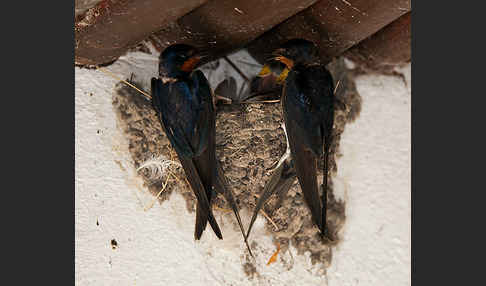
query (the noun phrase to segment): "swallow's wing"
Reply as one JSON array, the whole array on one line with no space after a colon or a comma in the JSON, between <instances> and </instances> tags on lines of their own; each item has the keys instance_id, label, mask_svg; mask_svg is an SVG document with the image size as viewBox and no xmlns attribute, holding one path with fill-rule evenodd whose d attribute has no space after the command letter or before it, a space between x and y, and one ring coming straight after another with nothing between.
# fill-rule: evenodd
<instances>
[{"instance_id":1,"label":"swallow's wing","mask_svg":"<svg viewBox=\"0 0 486 286\"><path fill-rule=\"evenodd\" d=\"M216 170L215 165L215 112L212 100L212 95L208 80L200 70L197 70L192 73L192 79L194 83L194 90L197 94L198 101L194 109L197 110L197 117L195 120L195 128L194 132L195 138L194 143L197 147L196 151L197 155L207 149L210 153L209 155L211 159L210 161L211 165L209 167L211 168L213 175Z\"/></svg>"},{"instance_id":2,"label":"swallow's wing","mask_svg":"<svg viewBox=\"0 0 486 286\"><path fill-rule=\"evenodd\" d=\"M322 228L322 210L318 191L317 178L317 161L322 153L322 135L319 120L320 114L316 113L313 104L313 100L308 83L301 73L292 72L287 79L283 92L282 102L284 117L292 158L294 162L297 175L306 202L311 212L313 220L320 229Z\"/></svg>"},{"instance_id":3,"label":"swallow's wing","mask_svg":"<svg viewBox=\"0 0 486 286\"><path fill-rule=\"evenodd\" d=\"M216 168L215 145L215 113L212 101L211 92L209 84L203 73L198 70L192 73L192 79L194 83L194 92L196 92L198 101L196 110L198 110L195 125L193 143L195 147L195 156L194 160L202 180L206 188L206 195L210 204L213 196L213 192L212 188L215 183L217 170ZM222 238L219 228L216 230L217 225L212 214L206 219L203 215L196 215L196 225L201 225L203 228L196 228L196 237L200 236L208 219L213 229L217 234L219 238Z\"/></svg>"},{"instance_id":4,"label":"swallow's wing","mask_svg":"<svg viewBox=\"0 0 486 286\"><path fill-rule=\"evenodd\" d=\"M160 79L152 79L152 99L154 107L159 113L159 118L169 140L176 151L192 189L197 198L195 238L200 239L208 220L217 236L222 240L222 235L210 208L213 172L210 166L214 165L210 139L215 137L210 135L214 119L211 102L204 99L204 89L201 97L198 86L189 82L162 83Z\"/></svg>"},{"instance_id":5,"label":"swallow's wing","mask_svg":"<svg viewBox=\"0 0 486 286\"><path fill-rule=\"evenodd\" d=\"M330 142L334 115L333 110L334 101L332 75L322 66L314 66L288 76L284 90L283 101L284 116L291 150L300 184L306 201L311 211L314 221L320 229L322 234L326 234L327 178L327 172ZM324 176L324 184L322 199L322 208L319 199L317 180L317 161L325 149Z\"/></svg>"},{"instance_id":6,"label":"swallow's wing","mask_svg":"<svg viewBox=\"0 0 486 286\"><path fill-rule=\"evenodd\" d=\"M306 145L302 139L305 136L310 136L290 119L293 115L287 115L285 120L289 143L291 151L291 155L294 162L297 175L305 200L312 213L312 217L317 226L321 229L322 223L322 213L319 195L318 193L317 176L317 162L318 156Z\"/></svg>"},{"instance_id":7,"label":"swallow's wing","mask_svg":"<svg viewBox=\"0 0 486 286\"><path fill-rule=\"evenodd\" d=\"M316 66L308 70L308 72L313 86L318 86L319 88L314 90L320 93L313 95L317 99L318 115L315 117L319 119L320 133L322 137L324 148L323 177L323 193L321 198L323 207L322 216L323 225L321 229L322 234L327 236L329 238L326 220L327 208L328 173L330 150L333 138L334 111L334 107L336 103L336 98L333 91L335 90L332 76L326 68L322 66Z\"/></svg>"},{"instance_id":8,"label":"swallow's wing","mask_svg":"<svg viewBox=\"0 0 486 286\"><path fill-rule=\"evenodd\" d=\"M237 221L244 239L245 243L250 254L253 258L253 255L248 243L247 239L241 219L239 212L238 206L234 197L234 195L230 188L226 178L219 162L216 159L217 171L217 177L214 186L217 192L221 193L229 204L232 209Z\"/></svg>"},{"instance_id":9,"label":"swallow's wing","mask_svg":"<svg viewBox=\"0 0 486 286\"><path fill-rule=\"evenodd\" d=\"M324 150L323 173L323 186L322 203L323 207L322 216L322 221L326 222L327 212L327 201L328 179L328 175L330 148L333 138L332 132L334 119L334 104L332 103L326 107L325 115L321 125L321 131L324 141ZM321 230L323 234L329 237L327 234L327 224L325 222L323 226Z\"/></svg>"},{"instance_id":10,"label":"swallow's wing","mask_svg":"<svg viewBox=\"0 0 486 286\"><path fill-rule=\"evenodd\" d=\"M215 219L211 209L210 198L207 197L207 193L211 192L211 189L206 188L203 184L203 176L207 176L206 172L200 172L199 168L204 162L204 156L194 159L190 159L178 157L184 169L187 178L197 198L198 203L196 207L195 239L199 240L206 226L208 221L218 238L222 239L221 231ZM200 178L199 173L202 173Z\"/></svg>"},{"instance_id":11,"label":"swallow's wing","mask_svg":"<svg viewBox=\"0 0 486 286\"><path fill-rule=\"evenodd\" d=\"M160 105L159 98L163 95L161 94L167 93L167 91L162 89L166 89L168 87L163 85L161 80L157 78L151 78L151 87L152 101L152 105L155 110L159 116L160 118Z\"/></svg>"},{"instance_id":12,"label":"swallow's wing","mask_svg":"<svg viewBox=\"0 0 486 286\"><path fill-rule=\"evenodd\" d=\"M162 126L171 144L178 154L187 157L193 157L194 155L190 140L193 127L191 126L193 121L195 120L194 113L185 96L180 94L182 93L180 89L170 83L163 84L160 79L152 78L151 83L152 105L157 112Z\"/></svg>"},{"instance_id":13,"label":"swallow's wing","mask_svg":"<svg viewBox=\"0 0 486 286\"><path fill-rule=\"evenodd\" d=\"M239 226L248 249L251 256L253 255L247 241L246 237L239 213L238 207L223 171L220 164L215 155L215 122L213 116L213 121L208 128L210 134L209 147L212 151L213 160L214 164L210 168L215 171L216 175L214 179L214 186L215 190L224 196L226 200L230 205L234 213ZM205 100L209 102L212 100L212 96L209 84L203 73L198 70L193 73L194 79L197 83L201 92L201 97ZM234 92L233 96L230 94L219 94L222 96L233 98L236 93L236 83L233 77L228 80L226 80L218 86L217 91L229 93ZM200 122L206 121L203 117ZM207 108L212 108L214 114L213 106Z\"/></svg>"},{"instance_id":14,"label":"swallow's wing","mask_svg":"<svg viewBox=\"0 0 486 286\"><path fill-rule=\"evenodd\" d=\"M212 170L215 175L214 182L214 188L225 197L226 200L230 205L234 213L238 223L248 249L251 255L253 256L250 248L249 248L244 230L239 213L238 207L234 198L234 196L230 188L220 164L216 159L215 150L215 114L212 102L212 97L210 87L208 82L204 75L201 71L197 70L193 73L194 82L197 82L201 96L201 99L207 103L207 108L214 115L210 118L200 118L200 123L209 122L208 126L201 126L200 130L207 130L209 142L207 150L211 150L210 156L213 158L210 166L207 166L208 169Z\"/></svg>"},{"instance_id":15,"label":"swallow's wing","mask_svg":"<svg viewBox=\"0 0 486 286\"><path fill-rule=\"evenodd\" d=\"M265 186L262 194L258 200L248 229L246 237L248 238L250 234L253 225L257 217L258 213L263 206L266 201L275 193L279 196L285 196L295 180L296 174L291 160L285 160L282 164L275 169L269 181Z\"/></svg>"}]
</instances>

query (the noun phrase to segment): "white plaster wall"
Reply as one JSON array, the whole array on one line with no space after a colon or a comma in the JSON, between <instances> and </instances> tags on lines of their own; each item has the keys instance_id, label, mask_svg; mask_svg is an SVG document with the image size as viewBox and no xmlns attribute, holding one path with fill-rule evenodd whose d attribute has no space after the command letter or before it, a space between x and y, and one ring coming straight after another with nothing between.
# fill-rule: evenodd
<instances>
[{"instance_id":1,"label":"white plaster wall","mask_svg":"<svg viewBox=\"0 0 486 286\"><path fill-rule=\"evenodd\" d=\"M264 217L258 219L252 232L252 240L258 240L260 248L255 251L257 271L261 274L251 279L245 275L242 266L245 249L238 229L234 226L231 214L217 215L225 238L220 242L212 232L206 231L199 243L192 240L195 215L187 212L183 198L175 193L162 205L156 203L148 212L143 209L153 199L137 176L127 150L127 143L116 125L116 118L111 104L113 88L117 81L100 71L75 68L75 221L75 285L357 285L410 285L411 225L411 120L410 65L400 70L407 78L407 87L400 79L386 76L363 76L357 79L357 87L363 99L361 114L354 123L347 125L341 141L342 156L338 162L338 172L335 178L337 192L345 197L347 219L341 234L343 240L334 250L332 263L325 276L319 267L311 265L309 255L298 256L295 248L283 255L285 259L294 261L294 267L289 271L278 261L267 267L266 262L275 250L270 237L264 232ZM157 56L131 52L107 68L126 79L132 72L148 86L150 77L156 74ZM222 62L217 74L213 74L210 80L212 84L235 72ZM252 61L247 53L243 51L230 57ZM244 211L241 214L246 228L250 214ZM110 243L114 238L119 246L112 250Z\"/></svg>"}]
</instances>

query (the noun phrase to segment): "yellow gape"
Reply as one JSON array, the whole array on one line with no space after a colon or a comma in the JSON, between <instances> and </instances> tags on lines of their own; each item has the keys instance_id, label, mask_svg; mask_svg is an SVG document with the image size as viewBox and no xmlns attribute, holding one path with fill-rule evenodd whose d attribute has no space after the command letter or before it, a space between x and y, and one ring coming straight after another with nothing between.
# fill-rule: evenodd
<instances>
[{"instance_id":1,"label":"yellow gape","mask_svg":"<svg viewBox=\"0 0 486 286\"><path fill-rule=\"evenodd\" d=\"M268 75L272 72L268 64L265 64L262 68L258 75L260 77L264 77Z\"/></svg>"},{"instance_id":2,"label":"yellow gape","mask_svg":"<svg viewBox=\"0 0 486 286\"><path fill-rule=\"evenodd\" d=\"M277 79L277 83L282 84L285 80L287 77L290 70L286 67L280 74Z\"/></svg>"},{"instance_id":3,"label":"yellow gape","mask_svg":"<svg viewBox=\"0 0 486 286\"><path fill-rule=\"evenodd\" d=\"M274 59L282 63L286 66L278 76L276 80L278 84L283 84L294 64L295 63L291 60L287 58L282 56L279 56ZM269 64L265 64L262 68L258 75L258 77L265 77L273 73L273 72L270 67Z\"/></svg>"}]
</instances>

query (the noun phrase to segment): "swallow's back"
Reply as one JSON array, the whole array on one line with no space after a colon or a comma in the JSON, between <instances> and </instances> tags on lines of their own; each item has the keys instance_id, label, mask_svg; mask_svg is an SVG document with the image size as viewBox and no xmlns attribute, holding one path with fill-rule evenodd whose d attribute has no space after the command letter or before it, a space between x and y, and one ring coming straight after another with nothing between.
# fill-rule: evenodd
<instances>
[{"instance_id":1,"label":"swallow's back","mask_svg":"<svg viewBox=\"0 0 486 286\"><path fill-rule=\"evenodd\" d=\"M302 133L302 142L318 156L322 154L322 148L325 140L330 134L332 129L334 114L334 109L333 80L331 75L324 66L318 65L308 66L309 67L297 66L289 74L283 91L284 95L283 102L284 114L290 115L289 119L295 122Z\"/></svg>"},{"instance_id":2,"label":"swallow's back","mask_svg":"<svg viewBox=\"0 0 486 286\"><path fill-rule=\"evenodd\" d=\"M208 147L208 134L211 127L210 125L214 114L209 86L205 77L200 71L195 71L191 77L173 82L162 83L161 79L153 79L152 84L153 96L153 103L156 109L160 111L160 116L169 138L173 146L179 154L185 157L195 157Z\"/></svg>"}]
</instances>

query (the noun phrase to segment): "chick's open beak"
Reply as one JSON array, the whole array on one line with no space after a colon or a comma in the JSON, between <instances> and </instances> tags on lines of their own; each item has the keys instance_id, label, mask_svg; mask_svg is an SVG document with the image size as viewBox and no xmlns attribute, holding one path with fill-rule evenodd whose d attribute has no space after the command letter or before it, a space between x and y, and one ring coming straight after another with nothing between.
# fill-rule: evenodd
<instances>
[{"instance_id":1,"label":"chick's open beak","mask_svg":"<svg viewBox=\"0 0 486 286\"><path fill-rule=\"evenodd\" d=\"M283 83L287 77L290 70L286 67L280 74L277 79L277 83L282 84L283 84Z\"/></svg>"},{"instance_id":2,"label":"chick's open beak","mask_svg":"<svg viewBox=\"0 0 486 286\"><path fill-rule=\"evenodd\" d=\"M279 56L274 59L281 62L289 69L289 70L293 68L294 62L290 59L286 57L282 56Z\"/></svg>"},{"instance_id":3,"label":"chick's open beak","mask_svg":"<svg viewBox=\"0 0 486 286\"><path fill-rule=\"evenodd\" d=\"M264 77L268 75L272 72L268 64L265 64L262 68L258 75L258 77Z\"/></svg>"}]
</instances>

